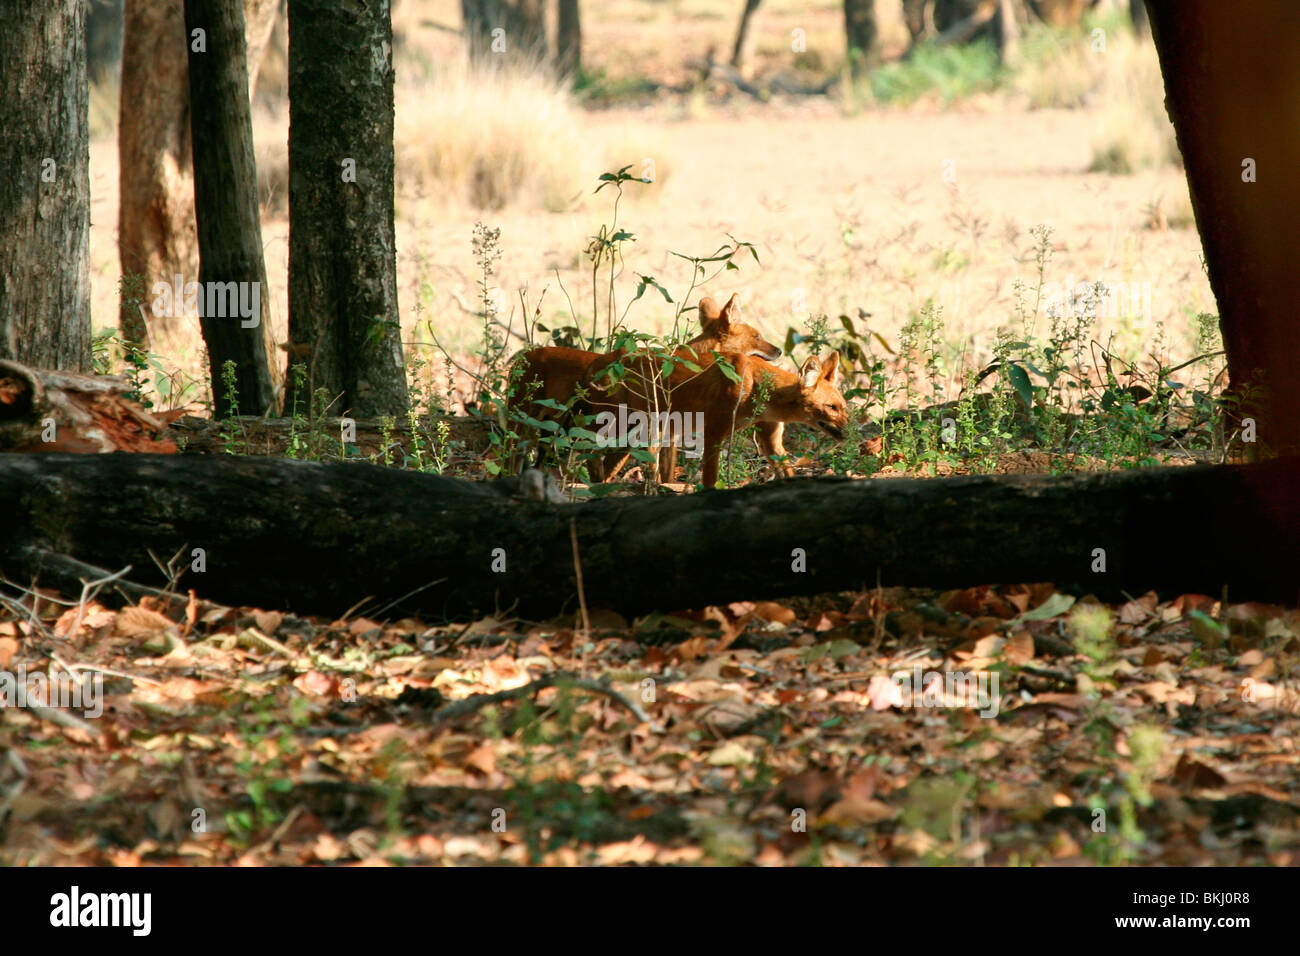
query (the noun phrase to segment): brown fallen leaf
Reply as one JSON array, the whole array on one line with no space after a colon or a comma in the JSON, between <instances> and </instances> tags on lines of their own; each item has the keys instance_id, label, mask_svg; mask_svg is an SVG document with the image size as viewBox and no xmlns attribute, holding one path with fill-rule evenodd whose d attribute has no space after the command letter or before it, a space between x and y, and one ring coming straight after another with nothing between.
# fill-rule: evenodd
<instances>
[{"instance_id":1,"label":"brown fallen leaf","mask_svg":"<svg viewBox=\"0 0 1300 956\"><path fill-rule=\"evenodd\" d=\"M1229 778L1223 773L1205 761L1188 753L1184 752L1180 757L1173 773L1174 779L1190 787L1205 788L1216 788L1228 783Z\"/></svg>"},{"instance_id":2,"label":"brown fallen leaf","mask_svg":"<svg viewBox=\"0 0 1300 956\"><path fill-rule=\"evenodd\" d=\"M1035 653L1034 639L1027 630L1020 630L1010 636L1003 650L1004 656L1015 665L1022 665L1028 663L1033 660Z\"/></svg>"},{"instance_id":3,"label":"brown fallen leaf","mask_svg":"<svg viewBox=\"0 0 1300 956\"><path fill-rule=\"evenodd\" d=\"M843 826L860 826L869 825L892 819L901 811L877 799L865 799L854 797L847 797L834 803L817 818L819 823Z\"/></svg>"},{"instance_id":4,"label":"brown fallen leaf","mask_svg":"<svg viewBox=\"0 0 1300 956\"><path fill-rule=\"evenodd\" d=\"M321 697L334 696L338 686L337 678L314 670L310 670L300 675L292 681L292 685L302 693L311 696L317 696Z\"/></svg>"}]
</instances>

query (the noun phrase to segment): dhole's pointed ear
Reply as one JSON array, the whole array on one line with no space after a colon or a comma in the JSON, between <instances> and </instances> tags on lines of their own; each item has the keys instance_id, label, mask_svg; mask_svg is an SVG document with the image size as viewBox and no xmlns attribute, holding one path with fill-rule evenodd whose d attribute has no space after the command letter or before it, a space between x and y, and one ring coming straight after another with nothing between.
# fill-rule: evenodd
<instances>
[{"instance_id":1,"label":"dhole's pointed ear","mask_svg":"<svg viewBox=\"0 0 1300 956\"><path fill-rule=\"evenodd\" d=\"M826 359L822 366L822 376L830 385L838 387L840 374L840 357L838 351L833 351L830 356Z\"/></svg>"},{"instance_id":2,"label":"dhole's pointed ear","mask_svg":"<svg viewBox=\"0 0 1300 956\"><path fill-rule=\"evenodd\" d=\"M739 293L733 293L725 306L723 307L719 316L719 321L725 324L731 324L739 322L741 318L741 312L739 298Z\"/></svg>"},{"instance_id":3,"label":"dhole's pointed ear","mask_svg":"<svg viewBox=\"0 0 1300 956\"><path fill-rule=\"evenodd\" d=\"M816 356L810 356L803 364L800 371L800 384L803 389L809 390L815 387L822 373L822 364Z\"/></svg>"},{"instance_id":4,"label":"dhole's pointed ear","mask_svg":"<svg viewBox=\"0 0 1300 956\"><path fill-rule=\"evenodd\" d=\"M699 301L698 310L699 320L703 328L710 322L715 321L719 318L720 310L716 301L711 297L704 297Z\"/></svg>"}]
</instances>

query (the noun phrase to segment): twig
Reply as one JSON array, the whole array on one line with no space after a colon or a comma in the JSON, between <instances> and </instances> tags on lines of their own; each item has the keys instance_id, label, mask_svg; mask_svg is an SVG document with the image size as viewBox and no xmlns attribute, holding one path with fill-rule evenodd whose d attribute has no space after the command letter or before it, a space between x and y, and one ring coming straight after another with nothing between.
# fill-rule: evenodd
<instances>
[{"instance_id":1,"label":"twig","mask_svg":"<svg viewBox=\"0 0 1300 956\"><path fill-rule=\"evenodd\" d=\"M258 644L269 650L283 655L292 659L297 656L292 650L285 645L263 634L255 628L250 627L245 629L238 636L240 640L254 644Z\"/></svg>"},{"instance_id":2,"label":"twig","mask_svg":"<svg viewBox=\"0 0 1300 956\"><path fill-rule=\"evenodd\" d=\"M45 720L68 729L73 729L83 732L93 740L102 741L101 734L86 722L62 710L33 703L29 701L25 709Z\"/></svg>"},{"instance_id":3,"label":"twig","mask_svg":"<svg viewBox=\"0 0 1300 956\"><path fill-rule=\"evenodd\" d=\"M284 819L268 837L268 838L250 850L249 854L257 854L272 849L279 841L303 812L306 808L301 804L297 804L289 812Z\"/></svg>"},{"instance_id":4,"label":"twig","mask_svg":"<svg viewBox=\"0 0 1300 956\"><path fill-rule=\"evenodd\" d=\"M449 579L441 578L429 582L414 589L375 611L371 616L377 618L386 612L407 599L424 590L437 584L447 581Z\"/></svg>"},{"instance_id":5,"label":"twig","mask_svg":"<svg viewBox=\"0 0 1300 956\"><path fill-rule=\"evenodd\" d=\"M578 578L578 606L582 611L582 636L584 641L591 636L591 619L587 614L587 593L582 584L582 562L578 557L578 527L576 519L569 518L569 540L573 542L573 572Z\"/></svg>"}]
</instances>

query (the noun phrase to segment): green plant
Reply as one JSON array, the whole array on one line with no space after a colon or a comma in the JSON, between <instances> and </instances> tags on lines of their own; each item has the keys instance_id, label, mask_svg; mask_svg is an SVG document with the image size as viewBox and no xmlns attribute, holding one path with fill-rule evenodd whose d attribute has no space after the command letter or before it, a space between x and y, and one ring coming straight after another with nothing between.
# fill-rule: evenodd
<instances>
[{"instance_id":1,"label":"green plant","mask_svg":"<svg viewBox=\"0 0 1300 956\"><path fill-rule=\"evenodd\" d=\"M223 434L225 450L227 454L246 454L248 445L247 436L243 425L239 420L239 412L237 380L237 364L232 360L226 360L222 366L222 382L224 390L224 397L227 404L227 414Z\"/></svg>"}]
</instances>

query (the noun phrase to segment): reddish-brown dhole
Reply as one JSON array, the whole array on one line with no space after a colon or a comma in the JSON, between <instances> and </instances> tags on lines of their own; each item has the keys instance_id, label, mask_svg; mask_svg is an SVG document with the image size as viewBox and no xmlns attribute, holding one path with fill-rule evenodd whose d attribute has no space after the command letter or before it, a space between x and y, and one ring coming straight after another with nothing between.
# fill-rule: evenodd
<instances>
[{"instance_id":1,"label":"reddish-brown dhole","mask_svg":"<svg viewBox=\"0 0 1300 956\"><path fill-rule=\"evenodd\" d=\"M581 386L589 389L599 372L626 356L626 352L600 353L565 347L539 347L520 354L511 373L512 388L507 407L514 412L525 406L528 413L538 420L560 419L564 413L535 402L546 398L566 407ZM758 330L740 321L739 295L734 293L725 306L720 308L712 297L702 298L697 306L702 333L675 352L678 357L693 362L703 368L712 363L714 351L776 358L781 355L781 348L764 340ZM694 374L681 367L681 372Z\"/></svg>"},{"instance_id":2,"label":"reddish-brown dhole","mask_svg":"<svg viewBox=\"0 0 1300 956\"><path fill-rule=\"evenodd\" d=\"M847 405L840 389L840 358L834 351L824 361L810 356L797 375L754 356L725 355L733 365L738 381L734 380L715 364L690 377L670 392L672 411L690 415L701 413L704 427L702 481L707 489L717 485L719 456L722 445L734 430L746 427L752 421L757 423L759 449L767 457L785 457L784 424L791 421L816 425L838 440L849 423ZM641 396L626 390L615 397L631 406ZM793 476L793 469L787 462L777 466L785 477ZM588 399L593 411L606 410L613 404L602 405ZM766 402L759 406L759 392L767 394ZM639 406L642 411L660 411L662 404L656 409ZM663 402L666 397L662 393L655 398Z\"/></svg>"}]
</instances>

